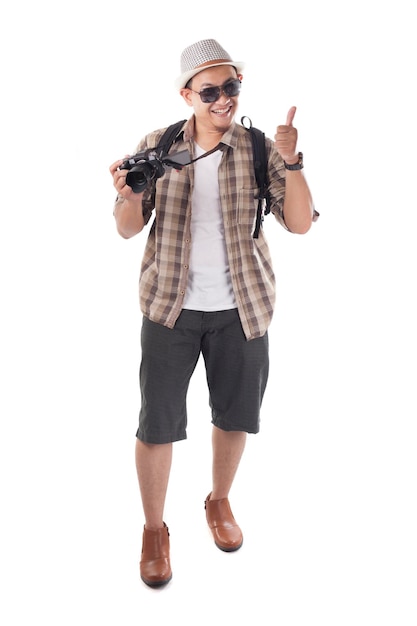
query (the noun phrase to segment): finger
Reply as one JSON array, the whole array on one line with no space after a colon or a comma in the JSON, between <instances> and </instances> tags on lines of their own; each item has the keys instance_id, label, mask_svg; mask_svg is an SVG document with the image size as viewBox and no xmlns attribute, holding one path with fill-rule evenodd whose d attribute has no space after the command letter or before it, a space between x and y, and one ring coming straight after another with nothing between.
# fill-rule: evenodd
<instances>
[{"instance_id":1,"label":"finger","mask_svg":"<svg viewBox=\"0 0 417 626\"><path fill-rule=\"evenodd\" d=\"M115 162L109 167L110 172L113 174L117 171L118 167L123 163L124 159L120 159Z\"/></svg>"},{"instance_id":2,"label":"finger","mask_svg":"<svg viewBox=\"0 0 417 626\"><path fill-rule=\"evenodd\" d=\"M286 123L287 126L292 126L292 124L296 111L296 107L294 106L292 107L291 107L289 111L288 111Z\"/></svg>"},{"instance_id":3,"label":"finger","mask_svg":"<svg viewBox=\"0 0 417 626\"><path fill-rule=\"evenodd\" d=\"M112 164L109 168L110 171L113 175L122 164L126 159L130 158L131 155L127 154L124 158L118 160Z\"/></svg>"},{"instance_id":4,"label":"finger","mask_svg":"<svg viewBox=\"0 0 417 626\"><path fill-rule=\"evenodd\" d=\"M121 189L125 186L126 186L126 180L127 174L126 170L121 170L123 171L116 171L115 174L115 184L116 188L120 190Z\"/></svg>"}]
</instances>

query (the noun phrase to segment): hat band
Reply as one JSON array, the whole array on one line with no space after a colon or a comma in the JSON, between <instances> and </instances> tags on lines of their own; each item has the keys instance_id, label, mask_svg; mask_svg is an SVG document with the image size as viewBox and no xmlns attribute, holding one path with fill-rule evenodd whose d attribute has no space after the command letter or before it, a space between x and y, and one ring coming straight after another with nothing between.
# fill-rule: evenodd
<instances>
[{"instance_id":1,"label":"hat band","mask_svg":"<svg viewBox=\"0 0 417 626\"><path fill-rule=\"evenodd\" d=\"M219 64L228 64L233 65L233 62L229 59L215 59L208 61L199 65L192 69L197 69Z\"/></svg>"}]
</instances>

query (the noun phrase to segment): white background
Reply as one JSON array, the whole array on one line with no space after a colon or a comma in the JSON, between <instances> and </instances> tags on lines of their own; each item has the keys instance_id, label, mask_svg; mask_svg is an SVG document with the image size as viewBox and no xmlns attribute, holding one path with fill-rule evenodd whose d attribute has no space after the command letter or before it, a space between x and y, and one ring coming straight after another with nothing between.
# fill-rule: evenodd
<instances>
[{"instance_id":1,"label":"white background","mask_svg":"<svg viewBox=\"0 0 417 626\"><path fill-rule=\"evenodd\" d=\"M288 626L417 625L416 397L415 102L415 24L409 2L256 2L244 8L241 2L206 3L184 0L56 3L41 1L6 4L1 10L1 296L1 622L5 625L119 625L180 623L186 625L256 623ZM272 137L292 104L297 106L295 122L320 220L305 237L291 236L267 217L265 227L274 257L278 286L277 308L270 333L272 366L259 435L250 438L231 496L233 509L246 537L240 552L226 555L214 547L205 524L203 502L210 488L210 420L203 368L198 366L189 394L189 440L176 444L166 514L171 533L173 580L167 588L155 592L140 583L138 565L143 521L135 475L133 451L139 401L137 382L140 320L136 285L146 233L126 242L117 235L112 215L114 194L108 165L132 150L144 133L190 115L173 87L182 48L206 36L217 38L235 59L247 62L239 110Z\"/></svg>"}]
</instances>

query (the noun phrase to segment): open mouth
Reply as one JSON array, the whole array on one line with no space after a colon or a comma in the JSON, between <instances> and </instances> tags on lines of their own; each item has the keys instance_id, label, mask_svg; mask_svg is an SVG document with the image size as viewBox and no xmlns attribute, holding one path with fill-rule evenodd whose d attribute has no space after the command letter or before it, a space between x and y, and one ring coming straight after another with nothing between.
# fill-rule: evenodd
<instances>
[{"instance_id":1,"label":"open mouth","mask_svg":"<svg viewBox=\"0 0 417 626\"><path fill-rule=\"evenodd\" d=\"M211 111L216 115L220 115L218 116L226 115L232 110L232 106L230 104L229 106L215 109Z\"/></svg>"}]
</instances>

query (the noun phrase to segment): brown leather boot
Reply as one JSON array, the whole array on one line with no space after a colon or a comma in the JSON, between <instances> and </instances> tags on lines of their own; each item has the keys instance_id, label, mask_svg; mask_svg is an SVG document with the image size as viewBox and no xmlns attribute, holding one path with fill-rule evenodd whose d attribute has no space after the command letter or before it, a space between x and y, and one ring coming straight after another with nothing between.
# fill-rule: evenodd
<instances>
[{"instance_id":1,"label":"brown leather boot","mask_svg":"<svg viewBox=\"0 0 417 626\"><path fill-rule=\"evenodd\" d=\"M218 500L210 500L211 492L207 497L205 504L206 516L208 524L212 532L216 546L223 551L229 552L238 550L241 546L243 542L243 535L233 516L228 499L226 498Z\"/></svg>"},{"instance_id":2,"label":"brown leather boot","mask_svg":"<svg viewBox=\"0 0 417 626\"><path fill-rule=\"evenodd\" d=\"M142 552L140 564L140 571L141 579L148 585L152 587L157 587L168 583L172 577L170 562L169 530L164 522L164 527L156 530L149 530L144 527L143 536Z\"/></svg>"}]
</instances>

